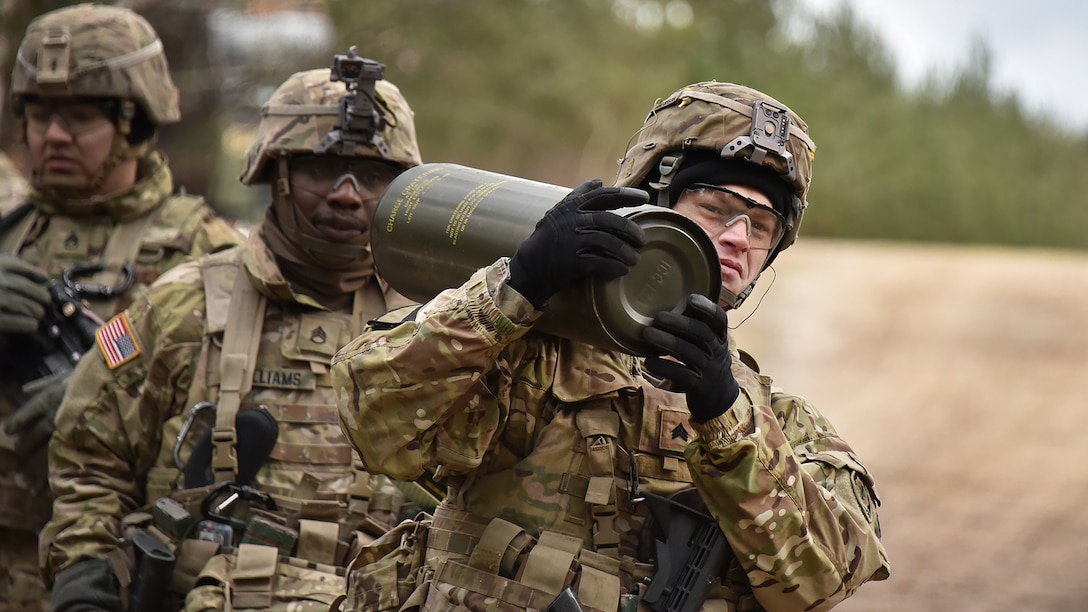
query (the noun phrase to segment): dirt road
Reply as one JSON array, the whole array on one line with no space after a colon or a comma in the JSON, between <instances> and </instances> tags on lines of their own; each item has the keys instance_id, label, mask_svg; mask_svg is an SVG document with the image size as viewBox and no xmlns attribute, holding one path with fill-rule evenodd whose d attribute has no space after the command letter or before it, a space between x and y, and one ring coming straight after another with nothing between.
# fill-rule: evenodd
<instances>
[{"instance_id":1,"label":"dirt road","mask_svg":"<svg viewBox=\"0 0 1088 612\"><path fill-rule=\"evenodd\" d=\"M848 611L1059 611L1088 610L1088 274L1088 255L1044 251L896 245L803 239L776 262L778 277L753 315L736 333L778 386L808 397L828 416L874 472L883 502L880 513L893 576L886 582L870 583L837 609ZM762 286L731 321L734 326L758 302ZM765 271L762 285L773 275Z\"/></svg>"}]
</instances>

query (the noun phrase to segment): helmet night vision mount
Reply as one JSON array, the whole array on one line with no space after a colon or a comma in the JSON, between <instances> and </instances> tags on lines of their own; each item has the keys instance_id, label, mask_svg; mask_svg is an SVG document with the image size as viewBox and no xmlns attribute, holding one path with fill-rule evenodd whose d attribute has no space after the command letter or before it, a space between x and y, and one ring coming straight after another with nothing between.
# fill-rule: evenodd
<instances>
[{"instance_id":1,"label":"helmet night vision mount","mask_svg":"<svg viewBox=\"0 0 1088 612\"><path fill-rule=\"evenodd\" d=\"M351 46L347 54L335 54L330 70L330 82L344 82L348 93L339 101L339 121L336 127L322 138L315 148L315 153L325 153L338 142L342 145L340 155L353 156L356 145L360 143L371 145L382 157L391 158L392 154L388 145L379 133L388 125L383 109L376 99L376 82L384 79L385 65L377 61L361 57L357 53L357 46Z\"/></svg>"}]
</instances>

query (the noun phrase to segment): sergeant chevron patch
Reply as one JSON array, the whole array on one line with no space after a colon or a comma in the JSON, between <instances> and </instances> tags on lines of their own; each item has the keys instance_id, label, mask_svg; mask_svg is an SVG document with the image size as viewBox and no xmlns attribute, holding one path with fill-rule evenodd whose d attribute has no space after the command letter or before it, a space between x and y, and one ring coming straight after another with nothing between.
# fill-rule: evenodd
<instances>
[{"instance_id":1,"label":"sergeant chevron patch","mask_svg":"<svg viewBox=\"0 0 1088 612\"><path fill-rule=\"evenodd\" d=\"M121 313L96 331L96 340L109 368L113 370L139 356L141 352L140 348L133 335L125 313Z\"/></svg>"}]
</instances>

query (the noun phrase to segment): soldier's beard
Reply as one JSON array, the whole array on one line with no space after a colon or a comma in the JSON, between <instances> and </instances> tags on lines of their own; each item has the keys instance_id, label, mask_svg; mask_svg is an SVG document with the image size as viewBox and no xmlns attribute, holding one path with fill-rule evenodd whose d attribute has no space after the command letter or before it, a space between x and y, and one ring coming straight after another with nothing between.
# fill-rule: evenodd
<instances>
[{"instance_id":1,"label":"soldier's beard","mask_svg":"<svg viewBox=\"0 0 1088 612\"><path fill-rule=\"evenodd\" d=\"M118 159L111 155L102 166L89 176L71 173L51 172L35 172L32 176L32 183L40 192L52 195L57 200L85 200L104 195L99 193L108 175L117 164Z\"/></svg>"},{"instance_id":2,"label":"soldier's beard","mask_svg":"<svg viewBox=\"0 0 1088 612\"><path fill-rule=\"evenodd\" d=\"M52 190L58 193L66 196L81 197L88 197L95 194L90 193L91 179L88 177L65 173L58 173L44 172L36 175L36 182L39 187L46 190Z\"/></svg>"},{"instance_id":3,"label":"soldier's beard","mask_svg":"<svg viewBox=\"0 0 1088 612\"><path fill-rule=\"evenodd\" d=\"M35 171L31 178L32 185L44 198L54 203L60 212L73 215L110 214L104 207L104 203L117 194L111 193L103 193L103 188L116 168L123 162L135 159L140 159L150 151L150 140L138 145L130 145L119 130L115 137L108 156L100 167L88 176L51 172L46 173Z\"/></svg>"}]
</instances>

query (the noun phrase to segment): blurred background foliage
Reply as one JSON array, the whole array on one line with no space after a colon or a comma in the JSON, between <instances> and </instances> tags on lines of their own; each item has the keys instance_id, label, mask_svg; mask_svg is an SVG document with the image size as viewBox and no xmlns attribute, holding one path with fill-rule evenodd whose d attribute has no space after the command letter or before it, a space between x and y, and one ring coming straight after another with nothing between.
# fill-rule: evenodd
<instances>
[{"instance_id":1,"label":"blurred background foliage","mask_svg":"<svg viewBox=\"0 0 1088 612\"><path fill-rule=\"evenodd\" d=\"M424 161L448 161L558 184L574 185L589 177L614 178L617 164L654 101L691 82L714 79L748 84L786 102L807 121L817 146L814 181L803 233L810 236L1088 248L1088 207L1078 203L1088 184L1088 137L1065 123L1059 109L1050 115L1028 113L1017 98L992 87L990 50L977 43L958 69L911 89L900 86L891 54L881 40L846 8L821 19L805 13L791 0L130 0L124 3L146 15L162 35L182 96L183 124L161 133L160 142L189 191L205 193L224 214L251 219L259 217L268 197L236 181L260 105L281 81L297 70L330 64L331 56L356 44L360 54L386 63L386 78L400 87L414 109ZM53 0L0 0L0 42L8 48L3 73L6 82L20 37L31 16L70 3ZM5 115L0 146L19 157L16 123Z\"/></svg>"}]
</instances>

